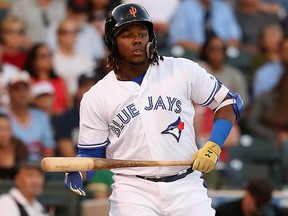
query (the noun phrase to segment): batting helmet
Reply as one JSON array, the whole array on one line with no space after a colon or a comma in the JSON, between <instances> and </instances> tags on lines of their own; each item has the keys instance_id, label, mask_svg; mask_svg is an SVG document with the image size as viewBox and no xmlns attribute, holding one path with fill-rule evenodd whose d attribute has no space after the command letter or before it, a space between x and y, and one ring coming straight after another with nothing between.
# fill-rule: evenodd
<instances>
[{"instance_id":1,"label":"batting helmet","mask_svg":"<svg viewBox=\"0 0 288 216\"><path fill-rule=\"evenodd\" d=\"M157 42L155 33L153 28L153 24L151 19L148 13L144 7L138 4L134 3L127 4L122 4L116 7L108 14L105 25L105 43L107 47L110 52L117 51L117 43L115 37L115 33L119 32L120 27L135 22L139 22L146 26L149 36L149 42L147 45L146 50L148 58L152 58L153 54L156 49Z\"/></svg>"}]
</instances>

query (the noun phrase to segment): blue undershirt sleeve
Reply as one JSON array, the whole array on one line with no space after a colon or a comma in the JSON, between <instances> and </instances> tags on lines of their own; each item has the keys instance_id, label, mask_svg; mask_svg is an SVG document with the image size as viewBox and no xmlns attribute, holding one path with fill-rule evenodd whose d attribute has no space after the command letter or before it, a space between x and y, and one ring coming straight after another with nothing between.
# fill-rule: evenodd
<instances>
[{"instance_id":1,"label":"blue undershirt sleeve","mask_svg":"<svg viewBox=\"0 0 288 216\"><path fill-rule=\"evenodd\" d=\"M232 128L233 124L229 121L225 119L216 119L214 122L210 136L209 140L215 143L221 147L225 144L224 143L228 136Z\"/></svg>"},{"instance_id":2,"label":"blue undershirt sleeve","mask_svg":"<svg viewBox=\"0 0 288 216\"><path fill-rule=\"evenodd\" d=\"M106 146L102 146L102 147L90 149L84 148L80 148L78 149L78 153L76 157L83 157L100 158L106 158ZM86 171L86 180L84 181L89 181L91 177L95 174L96 170Z\"/></svg>"}]
</instances>

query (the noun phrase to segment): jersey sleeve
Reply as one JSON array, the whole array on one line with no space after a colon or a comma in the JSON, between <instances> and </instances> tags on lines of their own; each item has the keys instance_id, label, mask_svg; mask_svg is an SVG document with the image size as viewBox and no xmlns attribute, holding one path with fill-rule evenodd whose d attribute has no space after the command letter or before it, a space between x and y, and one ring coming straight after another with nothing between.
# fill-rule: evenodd
<instances>
[{"instance_id":1,"label":"jersey sleeve","mask_svg":"<svg viewBox=\"0 0 288 216\"><path fill-rule=\"evenodd\" d=\"M219 88L219 84L217 80L214 76L210 74L203 68L196 63L188 60L184 60L184 65L185 69L183 70L187 71L189 89L190 99L194 102L202 106L208 106L214 99L214 97L216 93Z\"/></svg>"},{"instance_id":2,"label":"jersey sleeve","mask_svg":"<svg viewBox=\"0 0 288 216\"><path fill-rule=\"evenodd\" d=\"M81 102L80 109L80 114L79 133L78 148L95 148L107 146L109 142L108 137L108 136L109 131L108 124L103 118L100 114L101 113L99 107L99 106L95 101L95 100L88 97L86 93L84 95Z\"/></svg>"}]
</instances>

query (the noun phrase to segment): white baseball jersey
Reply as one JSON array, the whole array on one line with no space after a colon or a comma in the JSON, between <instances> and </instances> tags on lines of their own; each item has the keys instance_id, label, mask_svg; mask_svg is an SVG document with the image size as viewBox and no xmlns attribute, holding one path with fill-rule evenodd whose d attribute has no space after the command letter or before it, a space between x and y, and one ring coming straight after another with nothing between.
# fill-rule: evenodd
<instances>
[{"instance_id":1,"label":"white baseball jersey","mask_svg":"<svg viewBox=\"0 0 288 216\"><path fill-rule=\"evenodd\" d=\"M193 120L195 112L191 101L204 106L208 105L213 101L216 90L218 86L218 81L195 62L181 58L164 57L164 61L159 61L159 65L153 65L151 64L145 75L141 85L133 81L118 81L113 71L111 72L88 91L85 93L81 102L80 115L80 121L79 148L95 148L107 145L106 153L106 157L116 159L145 160L191 160L194 153L198 150L195 141L195 135L193 125ZM129 175L162 176L174 174L187 167L147 167L143 168L124 168L112 170L114 172Z\"/></svg>"}]
</instances>

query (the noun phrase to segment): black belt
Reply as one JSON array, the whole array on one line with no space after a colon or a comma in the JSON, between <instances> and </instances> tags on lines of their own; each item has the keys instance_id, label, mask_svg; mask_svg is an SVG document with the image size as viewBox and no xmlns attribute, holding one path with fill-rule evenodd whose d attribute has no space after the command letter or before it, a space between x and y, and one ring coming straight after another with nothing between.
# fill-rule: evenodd
<instances>
[{"instance_id":1,"label":"black belt","mask_svg":"<svg viewBox=\"0 0 288 216\"><path fill-rule=\"evenodd\" d=\"M192 167L191 167L181 171L180 170L179 174L174 174L176 175L169 176L158 178L148 177L136 175L136 177L147 180L155 182L172 182L183 178L194 171L193 169L192 171Z\"/></svg>"}]
</instances>

